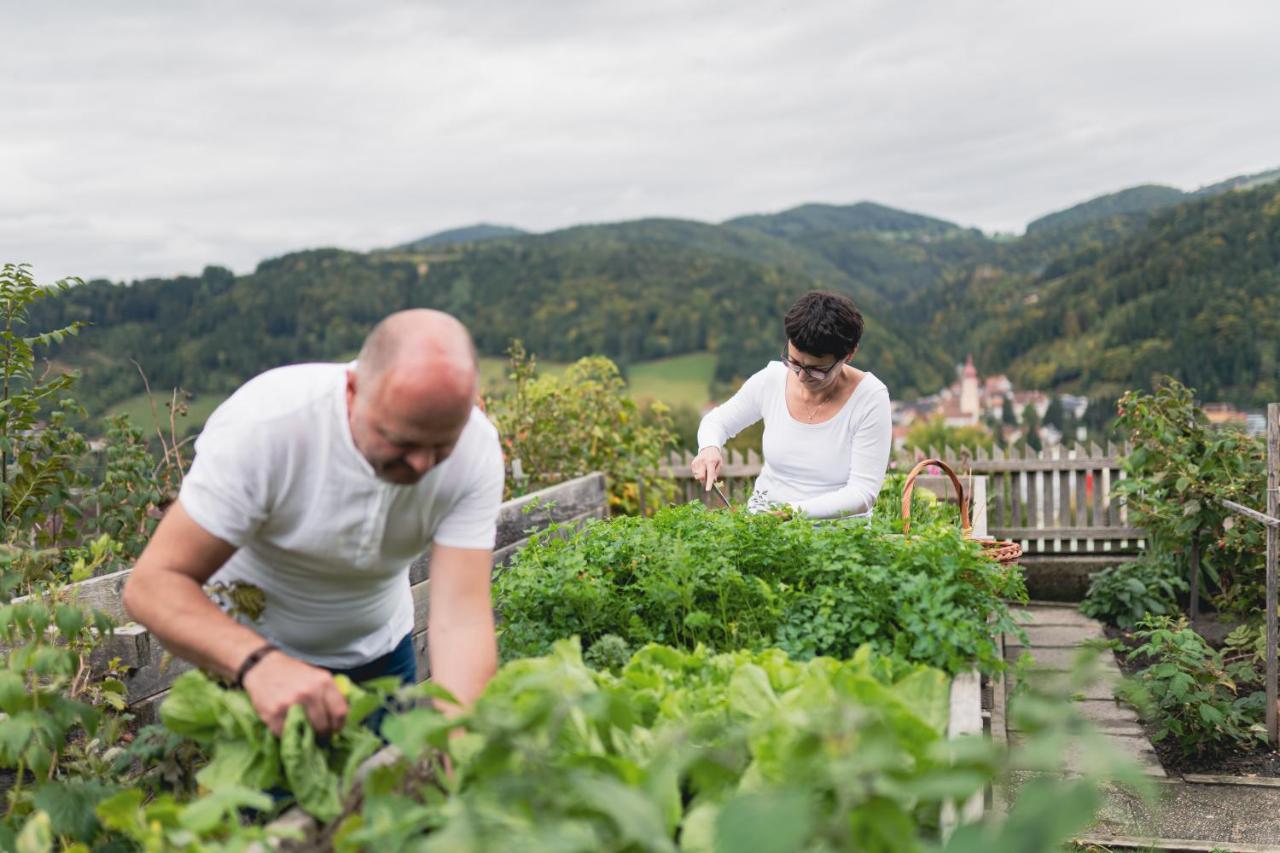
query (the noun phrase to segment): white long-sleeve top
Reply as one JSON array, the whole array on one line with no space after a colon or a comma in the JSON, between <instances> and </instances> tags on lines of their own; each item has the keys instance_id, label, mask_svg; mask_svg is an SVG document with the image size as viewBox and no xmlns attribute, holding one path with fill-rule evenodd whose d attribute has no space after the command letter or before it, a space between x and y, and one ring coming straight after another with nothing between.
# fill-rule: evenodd
<instances>
[{"instance_id":1,"label":"white long-sleeve top","mask_svg":"<svg viewBox=\"0 0 1280 853\"><path fill-rule=\"evenodd\" d=\"M839 412L827 421L811 424L796 420L787 409L785 390L789 368L776 360L749 378L734 396L705 415L698 430L698 447L723 447L727 441L748 426L763 418L763 466L748 505L755 512L774 504L790 504L812 517L823 518L870 514L884 480L892 443L891 408L887 386L872 374L866 372Z\"/></svg>"}]
</instances>

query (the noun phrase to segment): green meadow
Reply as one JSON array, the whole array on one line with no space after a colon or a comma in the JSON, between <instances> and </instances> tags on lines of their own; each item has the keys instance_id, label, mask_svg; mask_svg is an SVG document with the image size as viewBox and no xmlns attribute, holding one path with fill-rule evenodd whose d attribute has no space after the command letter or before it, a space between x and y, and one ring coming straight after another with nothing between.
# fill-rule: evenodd
<instances>
[{"instance_id":1,"label":"green meadow","mask_svg":"<svg viewBox=\"0 0 1280 853\"><path fill-rule=\"evenodd\" d=\"M714 372L715 356L707 351L632 364L628 374L632 396L639 400L659 400L671 406L688 405L700 410L709 400L709 386ZM145 394L138 394L111 407L108 415L125 414L136 425L148 433L152 433L158 424L167 435L169 427L169 396L157 394L151 399ZM181 438L193 430L198 430L227 395L220 393L207 393L192 391L187 402L187 414L176 419L176 434ZM505 358L485 356L480 359L481 385L486 392L492 392L506 382L508 363ZM569 365L563 363L538 361L538 372L561 375Z\"/></svg>"}]
</instances>

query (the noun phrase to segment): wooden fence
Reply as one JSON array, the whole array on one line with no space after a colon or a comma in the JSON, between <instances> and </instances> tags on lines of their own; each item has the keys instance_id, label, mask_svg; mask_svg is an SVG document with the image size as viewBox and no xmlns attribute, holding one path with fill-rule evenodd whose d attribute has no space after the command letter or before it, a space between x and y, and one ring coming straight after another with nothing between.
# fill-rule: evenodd
<instances>
[{"instance_id":1,"label":"wooden fence","mask_svg":"<svg viewBox=\"0 0 1280 853\"><path fill-rule=\"evenodd\" d=\"M1130 524L1123 500L1115 491L1115 485L1126 476L1120 463L1131 448L1111 444L1105 449L1095 444L1075 446L1069 449L1062 445L1039 452L1026 448L1020 451L997 448L972 453L945 448L927 455L942 459L962 474L987 475L987 505L990 535L1021 542L1027 556L1082 555L1102 553L1135 553L1145 547L1147 531Z\"/></svg>"},{"instance_id":2,"label":"wooden fence","mask_svg":"<svg viewBox=\"0 0 1280 853\"><path fill-rule=\"evenodd\" d=\"M1146 531L1130 525L1124 504L1114 491L1114 485L1125 476L1120 463L1127 448L1077 445L1070 450L1060 447L1040 452L995 450L973 453L945 448L895 460L890 467L903 471L920 458L940 458L964 477L986 476L984 501L981 488L973 488L975 518L985 509L989 535L1021 542L1027 555L1115 553L1133 553L1145 545ZM745 501L763 464L758 454L728 451L721 477L730 500ZM659 473L677 481L677 500L702 500L714 506L714 492L709 496L689 471L694 453L670 453Z\"/></svg>"},{"instance_id":3,"label":"wooden fence","mask_svg":"<svg viewBox=\"0 0 1280 853\"><path fill-rule=\"evenodd\" d=\"M124 570L71 585L67 590L81 605L94 607L108 614L122 626L92 654L91 663L99 672L114 657L125 670L124 681L130 708L140 722L153 722L159 704L178 675L190 668L190 664L169 655L147 629L130 621L121 601L121 593L131 570ZM555 523L571 523L593 518L605 518L609 512L604 474L594 473L503 503L499 515L494 559L496 568L527 542L529 534ZM428 672L426 626L429 596L429 559L425 554L410 568L410 591L413 597L415 622L413 641L420 677L425 678Z\"/></svg>"}]
</instances>

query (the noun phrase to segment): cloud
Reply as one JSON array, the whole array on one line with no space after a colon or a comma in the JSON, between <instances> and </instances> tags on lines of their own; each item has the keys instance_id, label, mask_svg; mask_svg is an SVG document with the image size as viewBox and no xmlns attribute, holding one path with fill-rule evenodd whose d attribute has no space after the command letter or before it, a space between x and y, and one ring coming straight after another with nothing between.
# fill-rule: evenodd
<instances>
[{"instance_id":1,"label":"cloud","mask_svg":"<svg viewBox=\"0 0 1280 853\"><path fill-rule=\"evenodd\" d=\"M1267 108L1280 75L1280 8L1273 4L972 2L601 2L370 3L8 4L0 82L8 129L0 139L0 258L34 261L40 274L126 277L196 272L208 262L250 270L261 258L315 245L373 248L481 219L543 230L583 222L666 215L714 220L811 201L842 203L870 199L990 229L1014 230L1044 212L1132 184L1161 181L1189 188L1238 173L1279 166L1280 114Z\"/></svg>"}]
</instances>

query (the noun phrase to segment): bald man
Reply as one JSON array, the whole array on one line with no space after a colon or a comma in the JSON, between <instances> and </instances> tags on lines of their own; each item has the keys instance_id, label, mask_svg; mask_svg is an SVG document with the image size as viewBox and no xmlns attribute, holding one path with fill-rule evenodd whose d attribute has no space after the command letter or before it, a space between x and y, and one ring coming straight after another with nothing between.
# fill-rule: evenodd
<instances>
[{"instance_id":1,"label":"bald man","mask_svg":"<svg viewBox=\"0 0 1280 853\"><path fill-rule=\"evenodd\" d=\"M408 566L430 546L429 660L432 677L466 705L475 699L497 666L489 582L504 470L496 430L475 406L477 367L470 335L456 319L437 311L413 310L390 315L371 332L355 364L302 364L271 370L247 382L214 412L196 443L196 456L178 497L140 557L124 590L124 607L172 652L245 688L262 720L278 735L290 706L300 703L317 732L330 732L343 726L348 708L332 677L341 672L358 681L387 674L416 681ZM258 621L226 615L201 589L206 582L251 582L265 592L266 606Z\"/></svg>"}]
</instances>

